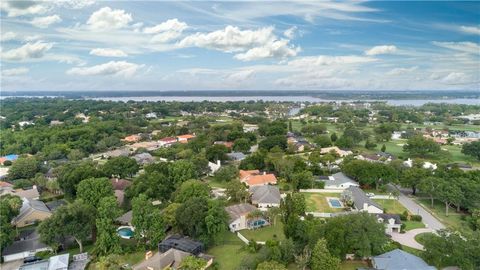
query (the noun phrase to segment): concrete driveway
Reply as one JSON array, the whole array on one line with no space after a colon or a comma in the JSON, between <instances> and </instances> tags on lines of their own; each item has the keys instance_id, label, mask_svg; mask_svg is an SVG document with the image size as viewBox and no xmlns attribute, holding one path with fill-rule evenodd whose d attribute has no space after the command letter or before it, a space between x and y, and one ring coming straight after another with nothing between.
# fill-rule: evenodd
<instances>
[{"instance_id":1,"label":"concrete driveway","mask_svg":"<svg viewBox=\"0 0 480 270\"><path fill-rule=\"evenodd\" d=\"M23 260L17 260L15 261L9 262L0 264L0 270L15 270L19 269L19 267L23 265Z\"/></svg>"},{"instance_id":2,"label":"concrete driveway","mask_svg":"<svg viewBox=\"0 0 480 270\"><path fill-rule=\"evenodd\" d=\"M403 189L398 189L396 186L390 185L389 184L389 188L397 189L400 191L399 202L413 214L422 216L422 221L426 226L426 227L436 231L440 229L444 229L445 227L440 221L428 212L420 205L413 200L412 198L408 197L410 191Z\"/></svg>"},{"instance_id":3,"label":"concrete driveway","mask_svg":"<svg viewBox=\"0 0 480 270\"><path fill-rule=\"evenodd\" d=\"M408 231L404 234L400 233L391 233L392 239L393 240L400 243L400 244L413 248L421 250L423 250L423 245L422 245L415 240L415 236L419 234L424 233L433 232L433 230L429 228L423 228L419 229L415 229Z\"/></svg>"}]
</instances>

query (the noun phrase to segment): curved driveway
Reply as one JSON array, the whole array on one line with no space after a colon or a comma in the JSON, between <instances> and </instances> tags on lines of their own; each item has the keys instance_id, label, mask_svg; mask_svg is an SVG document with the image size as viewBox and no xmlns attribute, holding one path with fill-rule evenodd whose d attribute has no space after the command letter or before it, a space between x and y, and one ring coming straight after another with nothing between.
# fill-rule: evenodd
<instances>
[{"instance_id":1,"label":"curved driveway","mask_svg":"<svg viewBox=\"0 0 480 270\"><path fill-rule=\"evenodd\" d=\"M408 231L404 234L400 233L391 233L392 239L393 240L403 245L413 248L421 250L423 250L423 245L422 245L415 240L415 236L422 233L433 232L433 230L429 228L423 228L419 229L415 229Z\"/></svg>"}]
</instances>

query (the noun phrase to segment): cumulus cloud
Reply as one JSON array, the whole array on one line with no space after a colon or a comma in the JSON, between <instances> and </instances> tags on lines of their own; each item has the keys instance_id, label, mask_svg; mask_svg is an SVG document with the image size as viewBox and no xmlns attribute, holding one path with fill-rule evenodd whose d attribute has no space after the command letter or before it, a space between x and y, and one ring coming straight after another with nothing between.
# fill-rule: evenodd
<instances>
[{"instance_id":1,"label":"cumulus cloud","mask_svg":"<svg viewBox=\"0 0 480 270\"><path fill-rule=\"evenodd\" d=\"M102 48L95 48L90 51L90 55L102 56L107 57L127 57L128 55L123 51L118 49Z\"/></svg>"},{"instance_id":2,"label":"cumulus cloud","mask_svg":"<svg viewBox=\"0 0 480 270\"><path fill-rule=\"evenodd\" d=\"M44 1L22 0L23 1L15 0L2 0L0 3L0 10L6 12L8 17L14 17L26 15L36 15L45 13L49 9L47 5Z\"/></svg>"},{"instance_id":3,"label":"cumulus cloud","mask_svg":"<svg viewBox=\"0 0 480 270\"><path fill-rule=\"evenodd\" d=\"M95 0L57 0L53 2L53 3L59 6L72 9L81 9L92 5L95 4Z\"/></svg>"},{"instance_id":4,"label":"cumulus cloud","mask_svg":"<svg viewBox=\"0 0 480 270\"><path fill-rule=\"evenodd\" d=\"M102 30L119 29L125 27L133 20L131 14L125 12L125 10L116 9L114 10L109 7L104 7L91 14L87 22L87 24L91 29L96 30Z\"/></svg>"},{"instance_id":5,"label":"cumulus cloud","mask_svg":"<svg viewBox=\"0 0 480 270\"><path fill-rule=\"evenodd\" d=\"M7 51L2 54L2 59L9 60L15 60L13 61L24 60L34 58L39 58L43 57L46 52L52 48L53 43L46 43L42 41L38 41L34 43L28 43L18 48Z\"/></svg>"},{"instance_id":6,"label":"cumulus cloud","mask_svg":"<svg viewBox=\"0 0 480 270\"><path fill-rule=\"evenodd\" d=\"M312 67L319 66L340 65L349 65L367 63L373 62L378 60L376 58L361 56L352 55L346 56L337 56L322 55L318 56L314 56L302 57L289 61L288 65L298 67Z\"/></svg>"},{"instance_id":7,"label":"cumulus cloud","mask_svg":"<svg viewBox=\"0 0 480 270\"><path fill-rule=\"evenodd\" d=\"M208 33L196 33L186 37L178 43L179 47L193 47L191 46L217 50L230 53L237 53L234 58L245 61L256 60L266 58L282 58L294 56L301 50L299 48L289 45L289 40L285 39L278 39L274 33L274 27L266 27L255 30L242 30L237 27L232 26L228 26L224 29L215 31Z\"/></svg>"},{"instance_id":8,"label":"cumulus cloud","mask_svg":"<svg viewBox=\"0 0 480 270\"><path fill-rule=\"evenodd\" d=\"M49 25L60 22L63 20L57 15L50 15L52 16L39 17L35 17L31 22L32 25L36 27L43 28L47 28Z\"/></svg>"},{"instance_id":9,"label":"cumulus cloud","mask_svg":"<svg viewBox=\"0 0 480 270\"><path fill-rule=\"evenodd\" d=\"M450 73L442 79L442 82L446 84L456 85L461 84L467 84L471 83L471 77L468 75L464 73L460 72L452 72Z\"/></svg>"},{"instance_id":10,"label":"cumulus cloud","mask_svg":"<svg viewBox=\"0 0 480 270\"><path fill-rule=\"evenodd\" d=\"M241 82L242 82L251 78L254 74L254 70L240 70L242 71L235 72L230 74L225 77L226 81Z\"/></svg>"},{"instance_id":11,"label":"cumulus cloud","mask_svg":"<svg viewBox=\"0 0 480 270\"><path fill-rule=\"evenodd\" d=\"M67 71L67 74L71 75L92 76L100 75L105 76L112 76L131 77L140 69L145 65L141 65L124 61L111 61L106 63L98 65L87 67L78 67L72 68Z\"/></svg>"},{"instance_id":12,"label":"cumulus cloud","mask_svg":"<svg viewBox=\"0 0 480 270\"><path fill-rule=\"evenodd\" d=\"M480 35L480 27L476 26L460 26L460 30L465 33L470 34Z\"/></svg>"},{"instance_id":13,"label":"cumulus cloud","mask_svg":"<svg viewBox=\"0 0 480 270\"><path fill-rule=\"evenodd\" d=\"M365 54L370 56L384 54L392 54L396 52L397 51L397 47L393 45L382 45L378 46L375 46L370 49L365 51Z\"/></svg>"},{"instance_id":14,"label":"cumulus cloud","mask_svg":"<svg viewBox=\"0 0 480 270\"><path fill-rule=\"evenodd\" d=\"M0 40L3 41L8 41L17 39L17 37L18 37L16 33L12 32L7 32L1 35L0 36Z\"/></svg>"},{"instance_id":15,"label":"cumulus cloud","mask_svg":"<svg viewBox=\"0 0 480 270\"><path fill-rule=\"evenodd\" d=\"M386 73L388 74L387 75L395 76L400 75L406 74L414 71L418 69L418 67L416 66L408 68L395 68Z\"/></svg>"},{"instance_id":16,"label":"cumulus cloud","mask_svg":"<svg viewBox=\"0 0 480 270\"><path fill-rule=\"evenodd\" d=\"M17 68L7 69L2 70L2 75L5 76L18 76L23 75L29 72L29 69L25 67L21 67Z\"/></svg>"},{"instance_id":17,"label":"cumulus cloud","mask_svg":"<svg viewBox=\"0 0 480 270\"><path fill-rule=\"evenodd\" d=\"M155 43L165 43L176 39L180 37L183 31L189 27L185 22L180 21L176 19L171 19L159 24L152 27L147 27L143 29L143 32L147 34L154 34L151 41Z\"/></svg>"},{"instance_id":18,"label":"cumulus cloud","mask_svg":"<svg viewBox=\"0 0 480 270\"><path fill-rule=\"evenodd\" d=\"M475 54L480 54L480 48L479 44L471 42L440 42L434 41L433 44L437 46L463 52Z\"/></svg>"},{"instance_id":19,"label":"cumulus cloud","mask_svg":"<svg viewBox=\"0 0 480 270\"><path fill-rule=\"evenodd\" d=\"M295 36L297 29L297 27L295 26L289 28L284 31L284 36L290 39L293 39Z\"/></svg>"}]
</instances>

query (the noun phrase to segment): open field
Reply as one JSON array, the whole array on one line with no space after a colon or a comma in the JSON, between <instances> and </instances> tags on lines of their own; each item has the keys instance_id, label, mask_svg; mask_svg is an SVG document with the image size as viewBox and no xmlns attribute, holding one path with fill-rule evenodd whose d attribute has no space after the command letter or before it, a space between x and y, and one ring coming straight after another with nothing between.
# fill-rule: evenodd
<instances>
[{"instance_id":1,"label":"open field","mask_svg":"<svg viewBox=\"0 0 480 270\"><path fill-rule=\"evenodd\" d=\"M282 240L286 238L285 237L283 229L283 224L280 220L280 217L277 217L276 224L252 230L243 230L239 232L245 237L250 240L252 239L256 241L278 240Z\"/></svg>"},{"instance_id":2,"label":"open field","mask_svg":"<svg viewBox=\"0 0 480 270\"><path fill-rule=\"evenodd\" d=\"M453 229L462 231L463 230L470 230L469 226L465 220L462 220L462 216L466 216L466 214L456 212L456 209L450 207L448 216L445 215L445 204L435 199L433 208L431 207L429 199L418 199L414 199L436 217L444 224L448 227Z\"/></svg>"},{"instance_id":3,"label":"open field","mask_svg":"<svg viewBox=\"0 0 480 270\"><path fill-rule=\"evenodd\" d=\"M328 194L320 193L301 193L305 195L306 203L306 211L309 212L318 212L331 213L342 212L344 208L331 208L328 203L326 198L329 197L334 197L339 198L341 194L339 193L326 193Z\"/></svg>"}]
</instances>

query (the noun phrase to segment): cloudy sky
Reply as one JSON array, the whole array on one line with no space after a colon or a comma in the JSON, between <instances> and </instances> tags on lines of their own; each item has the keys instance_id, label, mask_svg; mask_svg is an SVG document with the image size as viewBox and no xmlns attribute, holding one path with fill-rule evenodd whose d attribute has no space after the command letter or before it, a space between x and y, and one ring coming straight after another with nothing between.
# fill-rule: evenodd
<instances>
[{"instance_id":1,"label":"cloudy sky","mask_svg":"<svg viewBox=\"0 0 480 270\"><path fill-rule=\"evenodd\" d=\"M273 1L218 2L208 1L111 1L77 0L35 1L2 0L0 4L1 12L1 90L212 90L216 89L283 90L353 90L426 90L480 90L480 2L388 2Z\"/></svg>"}]
</instances>

